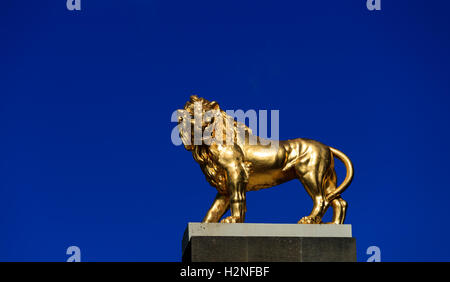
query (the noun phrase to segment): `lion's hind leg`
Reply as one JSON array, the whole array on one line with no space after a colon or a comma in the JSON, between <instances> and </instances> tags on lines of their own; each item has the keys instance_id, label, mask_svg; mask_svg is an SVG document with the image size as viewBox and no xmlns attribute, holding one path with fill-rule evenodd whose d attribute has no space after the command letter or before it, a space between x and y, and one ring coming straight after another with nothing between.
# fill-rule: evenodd
<instances>
[{"instance_id":1,"label":"lion's hind leg","mask_svg":"<svg viewBox=\"0 0 450 282\"><path fill-rule=\"evenodd\" d=\"M301 158L295 167L297 175L300 180L313 201L313 209L310 215L301 219L298 223L322 223L322 219L331 203L327 201L327 195L335 190L337 181L334 166L334 160L331 151L323 145L319 145L316 143L312 143L308 154Z\"/></svg>"},{"instance_id":2,"label":"lion's hind leg","mask_svg":"<svg viewBox=\"0 0 450 282\"><path fill-rule=\"evenodd\" d=\"M345 219L347 207L347 201L343 200L341 196L340 196L336 198L330 203L333 209L333 214L332 221L326 223L333 224L343 224ZM326 195L330 195L336 189L337 181L336 173L334 169L334 167L330 167L329 174L325 181L325 185L326 187L325 189Z\"/></svg>"},{"instance_id":3,"label":"lion's hind leg","mask_svg":"<svg viewBox=\"0 0 450 282\"><path fill-rule=\"evenodd\" d=\"M331 206L333 207L333 217L331 222L329 223L336 224L343 224L346 216L347 206L347 202L340 197L338 197L331 202Z\"/></svg>"},{"instance_id":4,"label":"lion's hind leg","mask_svg":"<svg viewBox=\"0 0 450 282\"><path fill-rule=\"evenodd\" d=\"M322 218L327 208L326 198L323 187L323 180L324 178L322 172L323 170L316 167L314 170L304 173L301 165L300 167L296 167L297 174L301 182L312 199L313 201L313 208L309 216L305 216L298 221L299 224L310 224L321 223Z\"/></svg>"}]
</instances>

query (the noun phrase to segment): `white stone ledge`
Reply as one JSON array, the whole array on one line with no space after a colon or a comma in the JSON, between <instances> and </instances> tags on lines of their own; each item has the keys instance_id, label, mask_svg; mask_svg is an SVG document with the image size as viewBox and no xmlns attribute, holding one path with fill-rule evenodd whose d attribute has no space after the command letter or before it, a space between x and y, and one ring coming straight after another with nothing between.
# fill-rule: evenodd
<instances>
[{"instance_id":1,"label":"white stone ledge","mask_svg":"<svg viewBox=\"0 0 450 282\"><path fill-rule=\"evenodd\" d=\"M276 224L254 223L235 223L231 224L221 223L189 223L185 231L182 244L184 248L193 236L219 236L242 237L352 237L352 228L350 224Z\"/></svg>"}]
</instances>

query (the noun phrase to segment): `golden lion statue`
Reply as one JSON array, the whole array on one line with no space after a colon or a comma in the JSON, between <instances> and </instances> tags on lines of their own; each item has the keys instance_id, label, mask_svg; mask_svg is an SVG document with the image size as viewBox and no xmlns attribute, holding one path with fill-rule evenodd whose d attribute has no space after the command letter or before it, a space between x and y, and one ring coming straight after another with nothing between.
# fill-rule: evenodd
<instances>
[{"instance_id":1,"label":"golden lion statue","mask_svg":"<svg viewBox=\"0 0 450 282\"><path fill-rule=\"evenodd\" d=\"M351 161L345 154L338 150L313 140L299 138L291 140L277 141L277 146L273 146L270 140L261 138L252 134L250 129L243 124L234 120L221 109L217 102L200 98L194 95L185 105L183 110L178 110L178 125L181 139L186 149L192 152L194 158L199 164L209 183L217 189L218 193L212 205L202 221L208 223L219 222L228 209L231 209L231 216L224 218L221 223L244 223L246 208L246 192L274 186L295 179L299 179L314 202L311 214L302 218L297 223L310 224L320 224L327 209L331 204L333 211L332 224L343 224L346 216L347 204L340 195L351 183L353 176L353 167ZM341 185L337 187L337 180L334 165L334 155L346 165L347 173ZM212 140L201 135L201 143L195 140L196 133L191 130L192 125L202 130L209 130L212 137L220 137ZM211 126L218 119L229 121L230 126L223 127L221 122ZM240 128L244 134L240 142L237 137ZM222 137L224 132L228 134L226 140ZM208 118L204 118L211 112L215 112ZM256 140L252 145L250 140Z\"/></svg>"}]
</instances>

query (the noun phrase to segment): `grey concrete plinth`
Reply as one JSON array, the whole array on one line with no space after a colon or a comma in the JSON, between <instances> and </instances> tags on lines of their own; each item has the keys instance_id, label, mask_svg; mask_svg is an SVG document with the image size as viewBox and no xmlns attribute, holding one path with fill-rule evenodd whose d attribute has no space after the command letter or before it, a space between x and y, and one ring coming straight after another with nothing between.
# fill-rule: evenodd
<instances>
[{"instance_id":1,"label":"grey concrete plinth","mask_svg":"<svg viewBox=\"0 0 450 282\"><path fill-rule=\"evenodd\" d=\"M182 262L291 262L334 261L338 262L345 261L356 261L356 239L352 238L351 225L313 224L252 224L248 223L234 224L210 223L189 223L185 231L182 243Z\"/></svg>"}]
</instances>

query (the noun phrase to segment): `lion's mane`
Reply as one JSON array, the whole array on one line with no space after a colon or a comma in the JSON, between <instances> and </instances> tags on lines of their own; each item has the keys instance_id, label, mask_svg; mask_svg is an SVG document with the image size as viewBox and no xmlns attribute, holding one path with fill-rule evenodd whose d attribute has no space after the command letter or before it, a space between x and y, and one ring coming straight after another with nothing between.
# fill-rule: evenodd
<instances>
[{"instance_id":1,"label":"lion's mane","mask_svg":"<svg viewBox=\"0 0 450 282\"><path fill-rule=\"evenodd\" d=\"M224 169L217 163L210 151L209 147L210 146L202 143L201 145L192 145L192 152L194 160L199 164L208 182L211 185L217 188L218 192L223 194L226 193L226 174ZM232 120L232 130L233 142L236 144L240 144L237 141L238 131L243 129L246 135L250 135L252 130L244 124L235 120L219 107L218 103L214 101L209 101L203 98L199 98L194 94L185 105L183 109L189 113L191 119L194 119L194 104L201 101L203 114L208 111L215 110L219 110L223 121ZM226 144L226 130L224 126L224 131L222 135L222 144ZM181 126L179 128L181 135L187 134ZM210 124L204 123L202 125L202 130ZM191 134L191 144L193 144L193 137Z\"/></svg>"}]
</instances>

